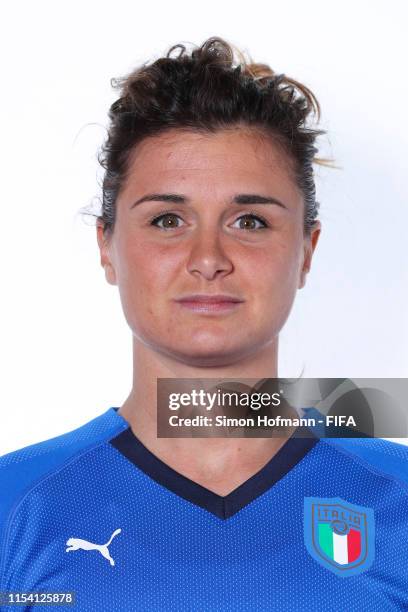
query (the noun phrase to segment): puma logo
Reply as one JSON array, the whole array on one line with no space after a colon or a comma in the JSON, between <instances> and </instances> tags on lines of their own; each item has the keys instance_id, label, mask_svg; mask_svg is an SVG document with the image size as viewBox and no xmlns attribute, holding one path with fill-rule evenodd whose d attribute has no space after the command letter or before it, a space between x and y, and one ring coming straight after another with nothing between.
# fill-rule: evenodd
<instances>
[{"instance_id":1,"label":"puma logo","mask_svg":"<svg viewBox=\"0 0 408 612\"><path fill-rule=\"evenodd\" d=\"M66 542L67 547L65 552L82 549L85 550L97 550L101 553L103 557L109 560L111 566L115 566L115 561L111 557L109 553L108 547L111 543L114 537L121 533L121 528L114 530L109 540L104 544L96 544L83 539L70 537Z\"/></svg>"}]
</instances>

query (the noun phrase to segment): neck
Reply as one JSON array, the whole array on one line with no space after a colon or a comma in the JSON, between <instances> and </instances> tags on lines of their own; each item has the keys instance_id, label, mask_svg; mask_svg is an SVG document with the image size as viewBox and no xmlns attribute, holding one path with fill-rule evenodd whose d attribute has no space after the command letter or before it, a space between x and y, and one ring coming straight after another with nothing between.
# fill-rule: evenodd
<instances>
[{"instance_id":1,"label":"neck","mask_svg":"<svg viewBox=\"0 0 408 612\"><path fill-rule=\"evenodd\" d=\"M134 433L149 450L172 467L182 472L191 479L218 490L226 492L231 482L237 483L260 469L275 454L288 438L205 438L157 438L157 378L236 378L238 382L246 379L277 378L277 356L278 340L269 344L257 354L221 367L211 366L201 367L177 361L165 355L159 354L133 338L133 385L131 391L118 413L128 421Z\"/></svg>"}]
</instances>

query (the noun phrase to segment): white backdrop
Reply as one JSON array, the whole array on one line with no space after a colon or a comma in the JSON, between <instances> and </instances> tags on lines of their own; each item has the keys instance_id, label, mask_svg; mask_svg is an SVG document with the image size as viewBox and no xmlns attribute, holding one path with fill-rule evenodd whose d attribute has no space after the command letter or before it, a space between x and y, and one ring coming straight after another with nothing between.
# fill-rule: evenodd
<instances>
[{"instance_id":1,"label":"white backdrop","mask_svg":"<svg viewBox=\"0 0 408 612\"><path fill-rule=\"evenodd\" d=\"M86 224L78 211L99 195L101 175L95 156L105 136L108 108L117 95L110 87L110 77L122 76L140 63L160 55L176 42L202 43L207 37L217 35L248 51L255 61L262 61L311 87L323 107L322 127L330 133L322 142L322 155L333 156L342 170L318 169L317 179L323 229L306 287L298 292L297 301L280 339L280 376L298 376L304 365L304 377L408 377L408 281L406 180L408 133L406 119L407 94L404 1L361 0L357 2L295 1L238 5L211 0L199 4L185 1L145 3L121 0L59 3L54 1L19 2L2 9L1 26L1 234L2 288L1 311L1 409L0 454L71 430L113 406L121 406L131 387L131 334L122 314L117 288L107 284L100 266L94 227Z\"/></svg>"}]
</instances>

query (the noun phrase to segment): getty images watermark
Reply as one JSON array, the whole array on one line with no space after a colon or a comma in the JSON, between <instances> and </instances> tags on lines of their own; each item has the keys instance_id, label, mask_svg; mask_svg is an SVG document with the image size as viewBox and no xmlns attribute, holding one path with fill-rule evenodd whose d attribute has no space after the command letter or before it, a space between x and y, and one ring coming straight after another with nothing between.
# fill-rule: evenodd
<instances>
[{"instance_id":1,"label":"getty images watermark","mask_svg":"<svg viewBox=\"0 0 408 612\"><path fill-rule=\"evenodd\" d=\"M408 392L408 379L287 379L277 378L259 379L161 379L157 380L157 437L275 437L291 435L297 437L406 437L408 433L408 412L405 399Z\"/></svg>"}]
</instances>

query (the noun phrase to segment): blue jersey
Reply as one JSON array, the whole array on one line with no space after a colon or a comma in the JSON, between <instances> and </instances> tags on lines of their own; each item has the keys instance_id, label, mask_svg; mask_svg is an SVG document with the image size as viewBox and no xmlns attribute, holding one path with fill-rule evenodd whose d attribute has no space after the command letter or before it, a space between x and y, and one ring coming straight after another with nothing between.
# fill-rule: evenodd
<instances>
[{"instance_id":1,"label":"blue jersey","mask_svg":"<svg viewBox=\"0 0 408 612\"><path fill-rule=\"evenodd\" d=\"M170 612L318 611L377 612L408 610L408 447L379 439L290 438L274 457L259 471L226 496L220 496L175 471L144 447L114 407L76 430L0 457L0 539L2 610L50 610Z\"/></svg>"}]
</instances>

